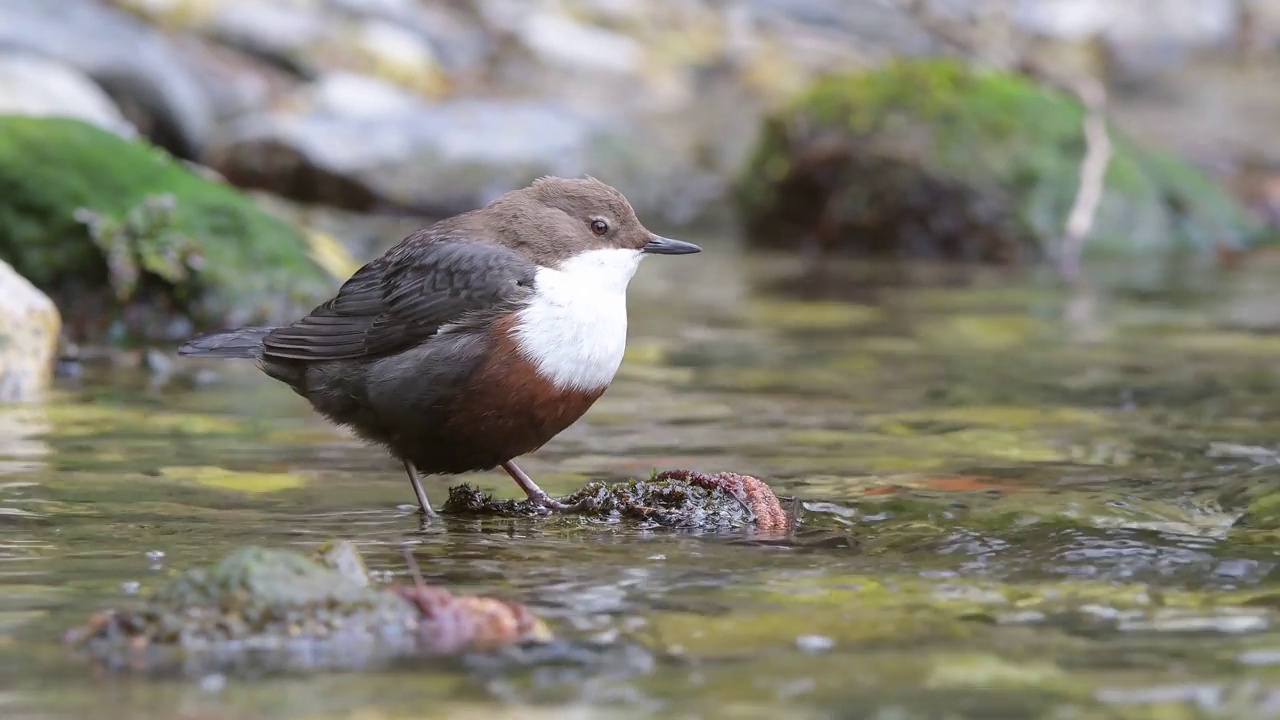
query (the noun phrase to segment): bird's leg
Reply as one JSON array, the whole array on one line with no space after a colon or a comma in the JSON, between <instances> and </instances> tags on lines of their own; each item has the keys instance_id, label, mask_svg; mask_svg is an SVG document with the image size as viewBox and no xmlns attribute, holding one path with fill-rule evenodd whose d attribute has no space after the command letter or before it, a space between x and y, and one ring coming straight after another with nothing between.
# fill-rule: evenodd
<instances>
[{"instance_id":1,"label":"bird's leg","mask_svg":"<svg viewBox=\"0 0 1280 720\"><path fill-rule=\"evenodd\" d=\"M571 505L553 499L544 491L525 473L515 464L512 459L501 464L502 469L504 469L526 494L529 501L536 506L562 511L569 511L586 509L593 505L591 498L587 498L580 502Z\"/></svg>"},{"instance_id":2,"label":"bird's leg","mask_svg":"<svg viewBox=\"0 0 1280 720\"><path fill-rule=\"evenodd\" d=\"M432 509L424 489L418 472L415 466L405 459L403 463L423 514L428 518L434 518L438 517L437 513Z\"/></svg>"},{"instance_id":3,"label":"bird's leg","mask_svg":"<svg viewBox=\"0 0 1280 720\"><path fill-rule=\"evenodd\" d=\"M512 460L508 460L500 465L526 494L529 501L539 506L560 509L557 505L562 505L553 499L544 491L523 471Z\"/></svg>"}]
</instances>

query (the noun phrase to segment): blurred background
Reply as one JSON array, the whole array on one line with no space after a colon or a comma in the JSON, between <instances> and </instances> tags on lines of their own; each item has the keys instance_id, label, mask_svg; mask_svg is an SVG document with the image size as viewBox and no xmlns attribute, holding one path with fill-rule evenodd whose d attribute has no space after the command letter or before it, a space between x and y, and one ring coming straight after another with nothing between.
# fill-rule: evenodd
<instances>
[{"instance_id":1,"label":"blurred background","mask_svg":"<svg viewBox=\"0 0 1280 720\"><path fill-rule=\"evenodd\" d=\"M1280 217L1280 136L1273 131L1280 92L1280 6L1261 0L713 0L278 0L5 0L0 12L0 191L0 257L63 305L73 341L125 336L174 340L197 326L280 320L418 224L480 205L543 174L594 175L624 190L648 223L670 230L698 222L749 245L803 254L839 251L965 261L1054 263L1070 278L1085 248L1129 257L1212 251L1226 260L1263 242ZM223 180L257 199L252 208L214 184ZM263 203L291 229L258 216Z\"/></svg>"},{"instance_id":2,"label":"blurred background","mask_svg":"<svg viewBox=\"0 0 1280 720\"><path fill-rule=\"evenodd\" d=\"M560 702L593 716L781 717L958 718L1280 718L1280 256L1280 3L1273 0L0 0L0 659L5 717L361 718L562 716ZM399 465L325 421L251 364L176 359L175 345L202 329L289 322L329 296L356 268L434 218L475 208L542 175L594 176L623 190L651 231L703 244L702 254L646 261L631 286L628 352L614 384L584 418L520 465L554 495L672 468L749 473L766 481L804 521L783 539L577 520L451 517L420 527ZM132 684L91 672L58 644L65 630L105 606L135 603L178 569L204 565L248 543L309 548L336 536L360 542L376 572L404 577L400 542L411 542L428 582L524 600L569 640L625 652L616 667L570 643L569 657L367 674ZM501 496L515 488L500 472L464 478ZM433 503L461 478L429 480Z\"/></svg>"}]
</instances>

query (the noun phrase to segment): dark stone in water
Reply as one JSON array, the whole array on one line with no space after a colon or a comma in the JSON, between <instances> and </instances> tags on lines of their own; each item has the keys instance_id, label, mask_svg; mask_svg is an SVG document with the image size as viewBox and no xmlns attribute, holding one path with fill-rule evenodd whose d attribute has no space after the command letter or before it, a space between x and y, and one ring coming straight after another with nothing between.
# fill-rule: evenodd
<instances>
[{"instance_id":1,"label":"dark stone in water","mask_svg":"<svg viewBox=\"0 0 1280 720\"><path fill-rule=\"evenodd\" d=\"M756 478L734 473L707 474L689 470L675 470L657 474L648 480L634 480L617 484L591 483L561 501L580 506L582 515L604 519L629 519L675 528L723 529L751 527L762 532L786 532L792 521L768 485ZM497 500L470 485L452 487L442 511L447 514L486 516L534 516L544 513L542 509L525 500Z\"/></svg>"}]
</instances>

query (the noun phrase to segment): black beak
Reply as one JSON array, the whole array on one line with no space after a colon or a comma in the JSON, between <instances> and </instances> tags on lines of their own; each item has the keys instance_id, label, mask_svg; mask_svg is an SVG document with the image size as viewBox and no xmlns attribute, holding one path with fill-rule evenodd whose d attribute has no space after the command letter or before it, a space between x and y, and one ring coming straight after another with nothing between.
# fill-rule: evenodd
<instances>
[{"instance_id":1,"label":"black beak","mask_svg":"<svg viewBox=\"0 0 1280 720\"><path fill-rule=\"evenodd\" d=\"M652 235L650 241L642 248L642 252L649 254L678 255L698 253L702 249L697 245L691 243L655 235Z\"/></svg>"}]
</instances>

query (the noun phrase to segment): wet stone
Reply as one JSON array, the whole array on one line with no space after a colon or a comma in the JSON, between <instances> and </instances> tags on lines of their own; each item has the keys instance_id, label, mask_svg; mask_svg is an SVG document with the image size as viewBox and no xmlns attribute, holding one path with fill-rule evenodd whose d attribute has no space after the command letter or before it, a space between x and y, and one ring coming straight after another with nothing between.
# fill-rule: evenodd
<instances>
[{"instance_id":1,"label":"wet stone","mask_svg":"<svg viewBox=\"0 0 1280 720\"><path fill-rule=\"evenodd\" d=\"M675 470L660 473L647 480L633 480L617 484L591 483L560 501L577 508L581 516L610 520L624 519L649 523L664 527L715 530L749 527L761 532L785 532L791 524L790 517L768 485L754 477L732 473L707 474L689 470ZM479 516L531 516L541 514L542 509L525 500L498 500L467 484L452 487L441 512L448 514Z\"/></svg>"},{"instance_id":2,"label":"wet stone","mask_svg":"<svg viewBox=\"0 0 1280 720\"><path fill-rule=\"evenodd\" d=\"M441 656L496 650L516 643L549 641L553 636L544 622L522 605L493 598L456 595L441 587L422 585L372 585L358 551L349 542L328 543L312 555L254 547L239 549L208 568L186 570L152 595L141 608L98 612L83 626L68 632L67 642L111 669L156 672L204 673L246 669L279 670L361 669L407 658Z\"/></svg>"}]
</instances>

